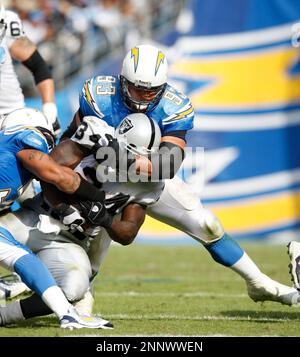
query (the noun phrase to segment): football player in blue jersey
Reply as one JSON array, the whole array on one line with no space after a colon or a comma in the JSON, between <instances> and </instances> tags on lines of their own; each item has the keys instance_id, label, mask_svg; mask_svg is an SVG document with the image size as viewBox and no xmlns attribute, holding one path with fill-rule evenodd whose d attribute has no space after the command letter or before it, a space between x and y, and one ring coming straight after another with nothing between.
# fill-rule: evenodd
<instances>
[{"instance_id":1,"label":"football player in blue jersey","mask_svg":"<svg viewBox=\"0 0 300 357\"><path fill-rule=\"evenodd\" d=\"M54 145L54 138L51 124L43 114L34 109L24 108L11 113L3 120L3 129L0 134L0 215L6 215L12 202L20 196L33 177L55 185L60 190L66 193L75 194L80 200L91 199L97 195L101 202L103 194L69 168L60 166L47 155ZM13 235L5 226L0 226L0 266L16 272L27 286L37 293L58 317L60 321L60 326L64 328L110 328L111 324L107 321L102 319L86 320L80 317L69 303L61 290L56 284L53 278L45 266L28 248L16 241ZM82 224L82 219L76 209L70 205L61 204L55 209L63 224L67 225L71 221L73 225ZM91 190L95 191L91 197Z\"/></svg>"},{"instance_id":2,"label":"football player in blue jersey","mask_svg":"<svg viewBox=\"0 0 300 357\"><path fill-rule=\"evenodd\" d=\"M97 76L86 81L80 96L80 107L67 131L63 135L62 142L58 147L56 160L59 164L69 166L70 159L66 153L72 151L67 147L73 141L66 139L74 136L79 141L88 131L88 125L84 117L93 116L93 120L97 117L116 129L126 115L133 113L144 113L156 122L160 128L162 137L158 153L159 158L158 165L153 165L149 158L143 157L150 162L139 169L140 157L129 155L130 165L135 161L137 171L145 170L151 177L153 173L164 182L164 187L157 202L147 207L146 213L158 220L182 231L203 244L214 260L225 267L229 267L243 278L246 282L249 296L255 301L271 300L290 305L296 304L300 298L298 292L294 289L276 282L261 272L257 266L242 248L226 233L217 217L210 211L202 207L200 200L188 190L187 185L175 176L184 158L184 152L186 132L193 127L194 112L190 100L184 95L167 83L167 62L163 52L153 46L143 45L134 48L126 55L120 76ZM110 236L115 240L125 245L131 243L134 237L129 235L125 236ZM148 141L145 145L151 147L155 131L150 125L151 134ZM88 138L95 143L101 138L96 132ZM170 163L170 157L164 149L172 149L174 160ZM111 139L108 145L113 148L117 147L116 139ZM133 229L135 235L139 225L144 219L136 220L137 229ZM130 223L134 224L132 216ZM28 301L29 307L32 302Z\"/></svg>"},{"instance_id":3,"label":"football player in blue jersey","mask_svg":"<svg viewBox=\"0 0 300 357\"><path fill-rule=\"evenodd\" d=\"M144 113L159 125L162 135L160 151L171 150L175 157L175 166L170 166L168 160L164 155L160 155L160 161L156 169L162 172L154 173L162 179L173 178L184 158L185 136L187 131L193 128L194 111L190 101L186 96L167 83L167 61L163 52L150 45L143 45L134 48L126 55L120 76L96 76L86 81L83 87L80 97L80 107L67 131L63 135L62 139L73 135L84 116L96 116L106 121L108 125L116 128L126 115L137 112ZM169 170L163 170L166 166Z\"/></svg>"},{"instance_id":4,"label":"football player in blue jersey","mask_svg":"<svg viewBox=\"0 0 300 357\"><path fill-rule=\"evenodd\" d=\"M193 128L194 112L192 104L186 96L167 83L167 61L163 52L154 46L148 45L140 45L131 49L124 58L121 74L117 76L96 76L86 81L80 95L80 106L70 126L63 135L62 140L73 135L85 116L96 116L116 128L125 116L131 113L140 112L144 113L159 125L162 135L159 151L158 165L141 165L142 169L146 167L149 173L162 180L167 179L164 189L158 202L147 209L147 214L186 233L203 244L214 260L238 273L246 282L249 296L255 301L273 300L284 303L291 304L298 298L292 288L288 288L265 276L241 247L226 233L217 217L210 211L202 207L200 200L191 194L184 183L178 177L174 177L184 158L185 139L187 131ZM138 172L140 158L136 157L136 167ZM172 156L165 154L167 149L172 150ZM86 130L83 125L81 131ZM170 158L174 157L171 163Z\"/></svg>"},{"instance_id":5,"label":"football player in blue jersey","mask_svg":"<svg viewBox=\"0 0 300 357\"><path fill-rule=\"evenodd\" d=\"M91 180L105 191L107 196L104 204L117 215L112 224L103 228L93 226L91 231L86 230L80 234L65 232L53 233L48 229L46 234L40 230L28 231L28 227L37 226L40 215L45 214L41 197L36 197L24 208L13 214L8 215L6 220L0 219L4 223L9 227L17 240L29 246L43 260L70 301L86 315L90 315L92 311L93 298L89 289L90 282L100 269L112 240L124 245L131 244L142 224L146 214L155 210L166 217L164 221L173 226L179 227L190 235L207 245L221 242L212 255L224 265L241 251L240 247L229 238L222 240L225 233L217 219L200 205L197 199L191 195L183 182L175 183L171 180L151 182L128 182L102 181L101 172L105 175L107 170L102 170L104 163L98 164L91 153L101 144L99 150L110 145L114 138L123 143L126 135L126 150L144 155L158 147L160 142L160 135L158 125L142 113L135 113L125 117L116 130L97 117L84 117L82 123L70 140L66 140L56 147L50 155L64 165L80 161L75 170ZM254 279L252 294L259 300L274 300L291 306L298 302L299 295L296 289L281 284L264 275L244 252L235 265L234 270L240 272L250 286ZM33 294L29 298L17 301L0 309L0 325L14 323L21 320L51 313L49 309L37 295ZM87 203L88 210L96 215L103 204ZM153 147L149 148L149 142L153 140ZM154 139L151 131L152 125L154 129ZM16 308L22 306L24 313ZM211 243L204 243L211 238ZM252 276L258 276L257 280Z\"/></svg>"}]
</instances>

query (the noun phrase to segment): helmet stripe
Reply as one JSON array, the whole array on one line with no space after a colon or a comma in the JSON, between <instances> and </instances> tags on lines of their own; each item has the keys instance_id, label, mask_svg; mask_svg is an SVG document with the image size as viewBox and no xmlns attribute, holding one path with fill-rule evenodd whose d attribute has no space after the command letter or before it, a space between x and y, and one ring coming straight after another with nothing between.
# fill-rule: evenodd
<instances>
[{"instance_id":1,"label":"helmet stripe","mask_svg":"<svg viewBox=\"0 0 300 357\"><path fill-rule=\"evenodd\" d=\"M155 136L155 127L153 122L151 118L147 117L149 119L151 128L151 135L149 144L147 148L148 149L150 150L152 147L154 142Z\"/></svg>"},{"instance_id":2,"label":"helmet stripe","mask_svg":"<svg viewBox=\"0 0 300 357\"><path fill-rule=\"evenodd\" d=\"M155 75L156 75L160 66L160 64L164 62L165 56L163 52L159 51L158 54L156 62L155 71Z\"/></svg>"},{"instance_id":3,"label":"helmet stripe","mask_svg":"<svg viewBox=\"0 0 300 357\"><path fill-rule=\"evenodd\" d=\"M138 47L134 47L133 49L132 47L131 54L131 58L134 58L134 71L136 72L138 64L139 56L139 49Z\"/></svg>"}]
</instances>

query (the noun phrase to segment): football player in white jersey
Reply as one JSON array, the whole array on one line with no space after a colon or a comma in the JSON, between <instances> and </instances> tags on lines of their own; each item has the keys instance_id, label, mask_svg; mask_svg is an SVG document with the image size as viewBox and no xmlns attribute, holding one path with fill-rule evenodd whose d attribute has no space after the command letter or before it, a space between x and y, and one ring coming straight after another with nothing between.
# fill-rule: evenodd
<instances>
[{"instance_id":1,"label":"football player in white jersey","mask_svg":"<svg viewBox=\"0 0 300 357\"><path fill-rule=\"evenodd\" d=\"M20 62L32 72L34 79L36 85L42 101L42 110L44 114L49 120L53 127L56 138L60 132L60 125L57 116L57 108L55 102L55 93L54 82L50 71L44 60L41 56L35 44L30 41L24 32L21 20L15 12L7 10L2 6L0 8L0 99L0 119L13 110L21 108L25 106L23 93L13 65L12 59ZM0 121L0 130L1 128L1 119Z\"/></svg>"},{"instance_id":2,"label":"football player in white jersey","mask_svg":"<svg viewBox=\"0 0 300 357\"><path fill-rule=\"evenodd\" d=\"M77 306L81 307L85 313L91 313L92 299L91 294L87 291L90 279L97 273L106 254L112 239L124 245L130 244L137 233L144 220L145 214L155 208L163 198L164 211L165 215L172 218L176 225L190 225L190 235L197 231L203 242L213 237L216 232L222 235L222 226L201 205L197 204L182 182L173 184L172 180L153 182L104 182L103 177L107 173L101 169L105 162L98 167L93 155L87 156L86 148L89 153L93 152L95 147L112 146L112 141L117 148L116 141L113 137L113 129L103 121L93 117L85 117L82 124L71 140L61 143L54 152L54 157L59 161L59 155L62 161L67 159L60 155L68 150L68 159L74 166L81 160L77 169L80 173L102 187L107 194L106 207L116 214L121 213L120 222L116 216L111 224L106 225L106 229L101 228L99 235L99 229L71 234L66 230L55 236L59 229L55 223L41 217L50 213L49 207L41 202L40 196L27 203L31 209L25 209L5 217L4 223L12 229L18 241L28 245L44 262L70 301L75 301L85 297ZM264 275L250 258L243 251L244 263L239 266L240 258L233 269L246 280L250 297L257 301L271 300L290 305L296 304L299 299L299 294L295 289L281 284ZM145 130L150 120L142 114L133 114L127 116L117 128L117 138L122 139L127 138L127 149L134 152L138 155L146 155L151 136L151 130ZM22 319L49 313L49 309L33 294L29 299L19 301L0 309L0 317L3 323L11 323ZM94 203L88 203L84 210L88 215L91 223L95 223L94 217L101 207ZM177 197L180 190L184 190L188 201L182 203ZM225 247L225 253L216 251L217 258L226 255L231 248ZM154 143L157 136L156 125L152 123L154 127ZM238 252L242 249L236 244L235 248ZM115 170L109 163L109 169ZM214 241L218 242L219 238L215 237ZM144 144L141 150L138 145ZM128 130L124 130L123 122ZM31 228L39 226L39 230ZM198 217L203 218L198 222ZM227 261L233 258L229 256ZM80 149L81 145L85 150ZM245 258L247 264L245 268Z\"/></svg>"}]
</instances>

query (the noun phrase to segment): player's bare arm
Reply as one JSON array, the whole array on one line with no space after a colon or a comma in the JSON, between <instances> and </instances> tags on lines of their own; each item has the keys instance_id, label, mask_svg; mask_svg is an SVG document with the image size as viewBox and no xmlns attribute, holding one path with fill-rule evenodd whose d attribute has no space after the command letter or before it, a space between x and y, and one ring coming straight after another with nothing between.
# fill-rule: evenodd
<instances>
[{"instance_id":1,"label":"player's bare arm","mask_svg":"<svg viewBox=\"0 0 300 357\"><path fill-rule=\"evenodd\" d=\"M80 183L80 176L71 169L67 167L62 166L56 163L49 155L45 154L40 151L31 149L27 149L19 152L17 155L18 158L24 167L29 171L34 174L34 176L43 181L54 185L61 191L70 194L74 193L79 187Z\"/></svg>"},{"instance_id":2,"label":"player's bare arm","mask_svg":"<svg viewBox=\"0 0 300 357\"><path fill-rule=\"evenodd\" d=\"M81 145L78 144L72 140L68 139L67 139L62 142L61 142L51 151L50 156L56 162L61 165L63 165L73 169L74 168L79 164L84 157L90 154L88 150Z\"/></svg>"},{"instance_id":3,"label":"player's bare arm","mask_svg":"<svg viewBox=\"0 0 300 357\"><path fill-rule=\"evenodd\" d=\"M15 40L12 44L10 48L10 53L13 58L14 59L18 61L22 62L28 59L37 49L35 44L29 40L29 38L25 36L23 36L16 39Z\"/></svg>"},{"instance_id":4,"label":"player's bare arm","mask_svg":"<svg viewBox=\"0 0 300 357\"><path fill-rule=\"evenodd\" d=\"M145 219L146 212L145 208L140 205L136 203L132 203L125 207L122 213L121 220L114 219L112 224L110 228L107 228L108 233L113 240L123 245L128 245L132 243L135 238Z\"/></svg>"},{"instance_id":5,"label":"player's bare arm","mask_svg":"<svg viewBox=\"0 0 300 357\"><path fill-rule=\"evenodd\" d=\"M182 139L174 136L170 136L166 135L161 138L161 142L171 143L172 144L177 146L183 150L185 149L186 144L185 140Z\"/></svg>"},{"instance_id":6,"label":"player's bare arm","mask_svg":"<svg viewBox=\"0 0 300 357\"><path fill-rule=\"evenodd\" d=\"M12 58L23 63L32 73L43 103L54 103L55 99L55 89L54 82L52 78L51 74L47 65L43 59L40 55L36 46L27 36L23 36L16 39L12 44L10 48L10 53Z\"/></svg>"},{"instance_id":7,"label":"player's bare arm","mask_svg":"<svg viewBox=\"0 0 300 357\"><path fill-rule=\"evenodd\" d=\"M86 149L71 140L68 139L58 145L51 151L50 156L57 164L65 166L71 169L75 168L86 155L88 154ZM43 190L44 195L47 199L47 200L53 207L57 207L64 200L62 196L60 191L54 186L42 179L41 185Z\"/></svg>"}]
</instances>

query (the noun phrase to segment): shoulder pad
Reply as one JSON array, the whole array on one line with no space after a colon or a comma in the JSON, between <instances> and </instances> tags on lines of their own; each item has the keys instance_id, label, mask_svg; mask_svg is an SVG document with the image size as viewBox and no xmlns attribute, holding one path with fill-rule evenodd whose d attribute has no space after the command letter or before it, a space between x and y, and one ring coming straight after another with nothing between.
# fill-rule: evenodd
<instances>
[{"instance_id":1,"label":"shoulder pad","mask_svg":"<svg viewBox=\"0 0 300 357\"><path fill-rule=\"evenodd\" d=\"M44 137L40 132L33 130L24 130L18 137L18 145L20 150L28 148L36 149L45 153L48 153L49 151L46 139Z\"/></svg>"}]
</instances>

